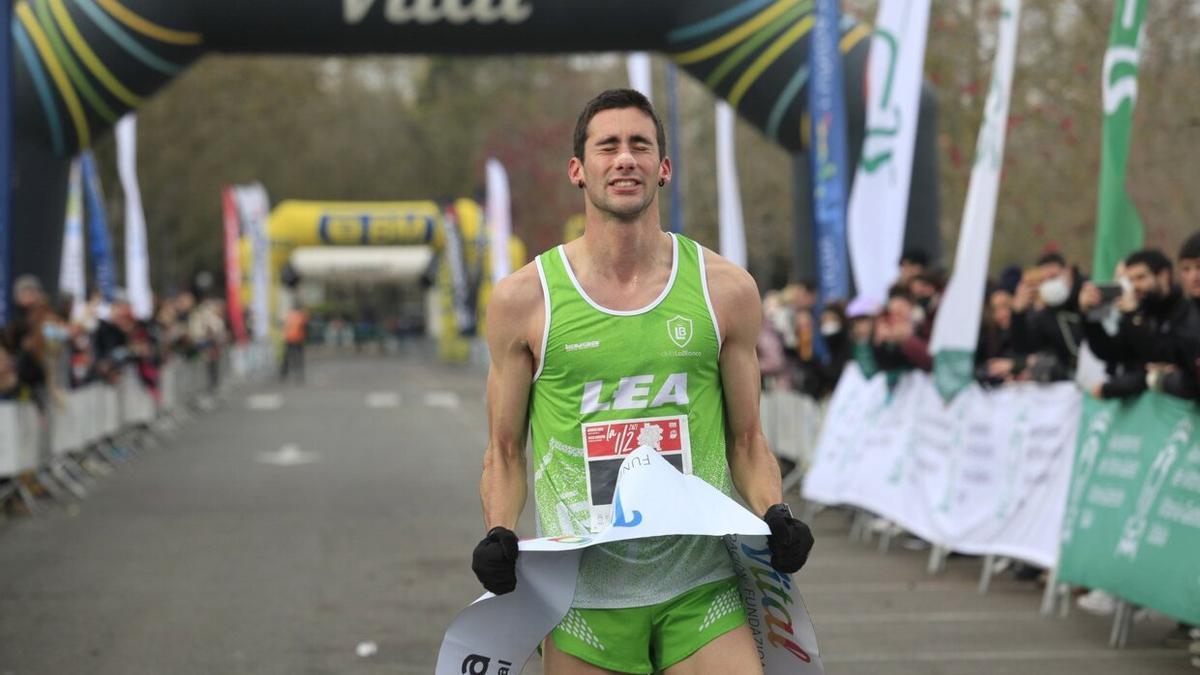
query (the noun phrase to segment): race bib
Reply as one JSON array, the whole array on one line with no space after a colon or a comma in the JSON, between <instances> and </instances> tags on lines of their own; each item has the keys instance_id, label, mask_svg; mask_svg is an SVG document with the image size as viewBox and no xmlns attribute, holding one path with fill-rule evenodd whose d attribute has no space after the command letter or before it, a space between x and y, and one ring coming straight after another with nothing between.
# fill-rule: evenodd
<instances>
[{"instance_id":1,"label":"race bib","mask_svg":"<svg viewBox=\"0 0 1200 675\"><path fill-rule=\"evenodd\" d=\"M686 415L588 423L582 425L583 444L585 456L591 532L598 532L609 526L613 518L613 495L621 466L626 456L641 446L652 448L678 470L689 476L692 472L692 457Z\"/></svg>"}]
</instances>

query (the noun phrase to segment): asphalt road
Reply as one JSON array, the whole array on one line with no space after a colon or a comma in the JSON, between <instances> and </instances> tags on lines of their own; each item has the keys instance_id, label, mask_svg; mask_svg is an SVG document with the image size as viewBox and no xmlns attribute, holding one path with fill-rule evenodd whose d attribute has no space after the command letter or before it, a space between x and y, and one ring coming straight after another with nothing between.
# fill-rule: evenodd
<instances>
[{"instance_id":1,"label":"asphalt road","mask_svg":"<svg viewBox=\"0 0 1200 675\"><path fill-rule=\"evenodd\" d=\"M218 408L177 430L162 449L144 453L101 483L89 498L38 518L16 517L0 524L0 674L431 673L443 631L456 612L481 592L469 569L469 552L482 533L477 488L485 430L482 372L409 359L362 357L310 362L308 384L268 384L227 394ZM810 564L799 576L829 675L1078 674L1094 675L1191 674L1185 650L1162 648L1161 638L1172 624L1153 618L1137 624L1125 651L1107 649L1108 621L1074 612L1065 621L1037 616L1040 591L1033 584L998 578L988 596L977 594L978 559L951 559L946 573L932 578L924 573L925 553L897 549L887 555L846 539L847 521L839 512L824 512L813 523L819 541ZM359 656L361 643L374 643L375 653ZM526 516L522 534L529 535L532 521Z\"/></svg>"}]
</instances>

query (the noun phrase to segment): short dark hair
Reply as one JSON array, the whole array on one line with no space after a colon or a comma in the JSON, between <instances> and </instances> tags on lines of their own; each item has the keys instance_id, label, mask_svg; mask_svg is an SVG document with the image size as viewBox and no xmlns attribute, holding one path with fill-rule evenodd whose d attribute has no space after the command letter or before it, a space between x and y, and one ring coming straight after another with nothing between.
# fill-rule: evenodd
<instances>
[{"instance_id":1,"label":"short dark hair","mask_svg":"<svg viewBox=\"0 0 1200 675\"><path fill-rule=\"evenodd\" d=\"M1169 258L1163 253L1157 249L1143 249L1130 254L1125 260L1125 264L1127 268L1137 264L1145 265L1150 270L1152 274L1157 274L1165 270L1169 272L1172 270L1172 264Z\"/></svg>"},{"instance_id":2,"label":"short dark hair","mask_svg":"<svg viewBox=\"0 0 1200 675\"><path fill-rule=\"evenodd\" d=\"M909 288L902 284L898 283L891 286L888 291L888 300L899 298L907 301L910 303L915 303L914 298Z\"/></svg>"},{"instance_id":3,"label":"short dark hair","mask_svg":"<svg viewBox=\"0 0 1200 675\"><path fill-rule=\"evenodd\" d=\"M574 130L573 143L574 157L583 160L589 122L599 112L612 109L637 108L651 118L655 127L656 139L659 150L660 160L666 156L667 146L666 134L662 123L649 100L641 93L635 90L627 89L611 89L602 92L587 103L579 116Z\"/></svg>"},{"instance_id":4,"label":"short dark hair","mask_svg":"<svg viewBox=\"0 0 1200 675\"><path fill-rule=\"evenodd\" d=\"M929 265L929 256L925 251L918 249L910 249L903 252L900 261L901 265L905 263L917 265L924 267Z\"/></svg>"},{"instance_id":5,"label":"short dark hair","mask_svg":"<svg viewBox=\"0 0 1200 675\"><path fill-rule=\"evenodd\" d=\"M933 269L928 269L915 275L912 280L915 281L920 281L933 287L940 292L944 290L947 283L945 275L941 270Z\"/></svg>"},{"instance_id":6,"label":"short dark hair","mask_svg":"<svg viewBox=\"0 0 1200 675\"><path fill-rule=\"evenodd\" d=\"M1036 265L1040 266L1048 264L1056 264L1063 267L1067 267L1065 258L1060 254L1056 252L1048 252L1040 256L1036 261Z\"/></svg>"},{"instance_id":7,"label":"short dark hair","mask_svg":"<svg viewBox=\"0 0 1200 675\"><path fill-rule=\"evenodd\" d=\"M1200 258L1200 232L1196 232L1186 239L1179 250L1178 259L1195 259Z\"/></svg>"}]
</instances>

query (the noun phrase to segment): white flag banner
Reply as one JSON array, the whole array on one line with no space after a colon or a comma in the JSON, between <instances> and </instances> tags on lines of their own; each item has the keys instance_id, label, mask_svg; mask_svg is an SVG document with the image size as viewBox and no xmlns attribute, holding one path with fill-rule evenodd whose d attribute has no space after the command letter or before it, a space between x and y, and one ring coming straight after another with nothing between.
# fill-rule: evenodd
<instances>
[{"instance_id":1,"label":"white flag banner","mask_svg":"<svg viewBox=\"0 0 1200 675\"><path fill-rule=\"evenodd\" d=\"M1003 0L999 21L999 36L992 76L976 147L974 161L957 246L954 270L935 318L930 347L935 359L935 384L943 398L953 397L968 386L973 380L975 351L983 308L1004 150L1019 24L1020 0Z\"/></svg>"},{"instance_id":2,"label":"white flag banner","mask_svg":"<svg viewBox=\"0 0 1200 675\"><path fill-rule=\"evenodd\" d=\"M486 210L490 247L490 256L493 284L512 273L509 251L509 242L511 235L511 208L509 182L505 167L496 159L492 158L486 162L486 186L487 198Z\"/></svg>"},{"instance_id":3,"label":"white flag banner","mask_svg":"<svg viewBox=\"0 0 1200 675\"><path fill-rule=\"evenodd\" d=\"M71 164L69 173L66 217L60 268L59 291L70 295L74 300L70 317L73 321L82 318L85 309L86 297L86 273L84 252L82 171L79 160L75 159Z\"/></svg>"},{"instance_id":4,"label":"white flag banner","mask_svg":"<svg viewBox=\"0 0 1200 675\"><path fill-rule=\"evenodd\" d=\"M153 313L153 301L150 280L145 217L136 173L137 138L136 115L130 113L119 119L115 129L118 158L118 171L125 198L125 269L126 289L134 316L141 320L150 319Z\"/></svg>"},{"instance_id":5,"label":"white flag banner","mask_svg":"<svg viewBox=\"0 0 1200 675\"><path fill-rule=\"evenodd\" d=\"M1024 383L988 391L972 384L946 405L925 373L904 374L889 393L883 373L869 380L851 363L837 387L818 442L814 462L802 488L805 498L824 504L850 504L881 515L930 542L964 553L1012 556L1050 569L1058 563L1061 526L1074 458L1078 422L1081 412L1081 394L1073 383L1038 384Z\"/></svg>"},{"instance_id":6,"label":"white flag banner","mask_svg":"<svg viewBox=\"0 0 1200 675\"><path fill-rule=\"evenodd\" d=\"M234 196L244 235L249 237L251 242L251 277L252 295L251 310L253 340L266 340L270 332L270 297L272 281L270 277L270 244L268 231L269 207L269 196L264 186L260 183L234 186Z\"/></svg>"},{"instance_id":7,"label":"white flag banner","mask_svg":"<svg viewBox=\"0 0 1200 675\"><path fill-rule=\"evenodd\" d=\"M653 100L652 91L652 77L651 58L647 52L631 52L626 59L627 69L631 88L640 92L648 99Z\"/></svg>"},{"instance_id":8,"label":"white flag banner","mask_svg":"<svg viewBox=\"0 0 1200 675\"><path fill-rule=\"evenodd\" d=\"M868 84L865 135L847 212L847 233L853 274L858 296L877 307L884 305L889 286L896 280L905 231L920 97L930 0L881 0L869 54L867 78Z\"/></svg>"},{"instance_id":9,"label":"white flag banner","mask_svg":"<svg viewBox=\"0 0 1200 675\"><path fill-rule=\"evenodd\" d=\"M739 576L749 624L767 675L823 673L813 628L792 576L775 572L770 566L766 538L769 531L765 523L703 480L679 472L656 452L643 446L629 455L623 463L614 495L614 523L596 535L552 537L521 541L517 567L518 583L515 591L500 597L487 593L459 614L447 631L438 656L436 675L501 672L519 673L546 635L565 617L573 598L582 549L593 545L640 538L671 535L730 536L726 539L735 573Z\"/></svg>"},{"instance_id":10,"label":"white flag banner","mask_svg":"<svg viewBox=\"0 0 1200 675\"><path fill-rule=\"evenodd\" d=\"M726 101L718 101L716 105L716 134L718 193L719 239L720 254L741 267L746 267L747 259L742 207L736 161L735 137L736 131L736 115L734 110Z\"/></svg>"}]
</instances>

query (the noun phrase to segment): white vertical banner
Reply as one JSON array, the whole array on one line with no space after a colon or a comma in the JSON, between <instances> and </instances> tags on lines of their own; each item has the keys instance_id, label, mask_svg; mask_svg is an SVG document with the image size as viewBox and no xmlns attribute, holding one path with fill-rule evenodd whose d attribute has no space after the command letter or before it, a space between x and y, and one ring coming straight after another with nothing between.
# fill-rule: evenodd
<instances>
[{"instance_id":1,"label":"white vertical banner","mask_svg":"<svg viewBox=\"0 0 1200 675\"><path fill-rule=\"evenodd\" d=\"M652 91L652 77L651 60L648 52L632 52L627 55L626 62L630 85L631 88L638 91L647 97L647 99L653 100Z\"/></svg>"},{"instance_id":2,"label":"white vertical banner","mask_svg":"<svg viewBox=\"0 0 1200 675\"><path fill-rule=\"evenodd\" d=\"M489 236L492 279L494 284L511 273L509 250L509 241L511 234L511 208L508 176L503 166L497 159L491 158L486 163L486 214Z\"/></svg>"},{"instance_id":3,"label":"white vertical banner","mask_svg":"<svg viewBox=\"0 0 1200 675\"><path fill-rule=\"evenodd\" d=\"M736 128L735 110L726 101L718 101L716 108L716 129L719 235L720 254L741 267L746 268L747 259L742 207L736 162L735 138Z\"/></svg>"},{"instance_id":4,"label":"white vertical banner","mask_svg":"<svg viewBox=\"0 0 1200 675\"><path fill-rule=\"evenodd\" d=\"M82 173L79 160L75 159L71 165L69 175L66 217L60 268L59 291L70 294L74 301L71 318L75 319L81 316L86 300L86 276L84 252Z\"/></svg>"},{"instance_id":5,"label":"white vertical banner","mask_svg":"<svg viewBox=\"0 0 1200 675\"><path fill-rule=\"evenodd\" d=\"M267 228L269 212L269 197L261 183L235 186L234 194L245 235L250 237L252 248L251 272L252 292L251 312L252 318L252 334L254 340L266 340L270 330L269 302L271 287L269 267L270 243Z\"/></svg>"},{"instance_id":6,"label":"white vertical banner","mask_svg":"<svg viewBox=\"0 0 1200 675\"><path fill-rule=\"evenodd\" d=\"M1020 0L1003 0L998 30L999 35L992 76L976 147L975 156L961 224L953 272L934 322L930 348L935 357L934 382L942 398L950 398L966 387L972 380L976 347L983 305L1002 167L1019 24Z\"/></svg>"},{"instance_id":7,"label":"white vertical banner","mask_svg":"<svg viewBox=\"0 0 1200 675\"><path fill-rule=\"evenodd\" d=\"M127 114L119 120L116 126L116 136L118 159L118 171L125 198L125 277L126 289L134 316L138 319L150 319L153 313L153 301L150 281L145 219L136 172L136 114Z\"/></svg>"},{"instance_id":8,"label":"white vertical banner","mask_svg":"<svg viewBox=\"0 0 1200 675\"><path fill-rule=\"evenodd\" d=\"M854 279L858 296L880 307L885 300L888 288L897 277L905 230L922 79L930 0L881 0L869 54L867 77L868 86L865 135L847 213L847 232Z\"/></svg>"}]
</instances>

